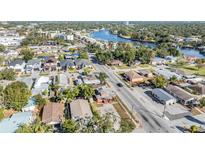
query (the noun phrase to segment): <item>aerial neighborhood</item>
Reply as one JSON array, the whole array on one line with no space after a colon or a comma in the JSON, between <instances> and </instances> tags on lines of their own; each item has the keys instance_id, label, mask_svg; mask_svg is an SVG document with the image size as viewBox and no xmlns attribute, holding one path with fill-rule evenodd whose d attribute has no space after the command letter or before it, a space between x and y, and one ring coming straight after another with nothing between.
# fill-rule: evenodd
<instances>
[{"instance_id":1,"label":"aerial neighborhood","mask_svg":"<svg viewBox=\"0 0 205 154\"><path fill-rule=\"evenodd\" d=\"M120 22L95 24L94 22L82 22L81 24L73 22L52 23L42 22L8 22L4 23L0 23L0 133L128 133L133 132L160 133L158 132L174 133L205 132L205 34L199 32L195 34L188 31L186 28L193 29L197 27L203 29L205 25L186 23L179 25L176 23L171 26L166 26L167 30L166 32L162 30L163 24L156 25L131 23L127 24ZM174 31L179 26L181 26L181 31Z\"/></svg>"}]
</instances>

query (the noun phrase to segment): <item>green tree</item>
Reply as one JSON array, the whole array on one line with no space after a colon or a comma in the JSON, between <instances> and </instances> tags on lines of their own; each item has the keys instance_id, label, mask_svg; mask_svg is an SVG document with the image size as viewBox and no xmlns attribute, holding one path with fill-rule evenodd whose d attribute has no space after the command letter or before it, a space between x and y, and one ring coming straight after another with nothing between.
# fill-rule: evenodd
<instances>
[{"instance_id":1,"label":"green tree","mask_svg":"<svg viewBox=\"0 0 205 154\"><path fill-rule=\"evenodd\" d=\"M30 96L31 96L31 92L28 87L24 82L17 81L12 83L8 85L7 85L4 91L4 98L6 105L8 108L12 108L18 111L19 111L23 108L22 107L26 105Z\"/></svg>"},{"instance_id":2,"label":"green tree","mask_svg":"<svg viewBox=\"0 0 205 154\"><path fill-rule=\"evenodd\" d=\"M168 83L166 79L161 75L160 76L156 76L153 80L153 85L154 83L155 87L160 88L164 88L167 84Z\"/></svg>"},{"instance_id":3,"label":"green tree","mask_svg":"<svg viewBox=\"0 0 205 154\"><path fill-rule=\"evenodd\" d=\"M105 84L106 78L108 78L107 74L103 72L100 72L98 77L101 83L101 84Z\"/></svg>"},{"instance_id":4,"label":"green tree","mask_svg":"<svg viewBox=\"0 0 205 154\"><path fill-rule=\"evenodd\" d=\"M34 53L32 51L29 47L23 47L21 50L21 55L23 55L23 59L27 62L33 58L34 57Z\"/></svg>"},{"instance_id":5,"label":"green tree","mask_svg":"<svg viewBox=\"0 0 205 154\"><path fill-rule=\"evenodd\" d=\"M51 126L45 125L45 124L41 122L39 118L37 118L34 123L30 124L25 124L20 126L16 131L16 133L51 133L52 131L52 130Z\"/></svg>"},{"instance_id":6,"label":"green tree","mask_svg":"<svg viewBox=\"0 0 205 154\"><path fill-rule=\"evenodd\" d=\"M4 109L2 108L0 108L0 122L4 117Z\"/></svg>"},{"instance_id":7,"label":"green tree","mask_svg":"<svg viewBox=\"0 0 205 154\"><path fill-rule=\"evenodd\" d=\"M58 95L59 90L60 86L57 84L52 84L50 87L53 92L54 92L54 96L57 97Z\"/></svg>"},{"instance_id":8,"label":"green tree","mask_svg":"<svg viewBox=\"0 0 205 154\"><path fill-rule=\"evenodd\" d=\"M62 126L63 132L66 133L75 133L79 131L79 124L76 122L70 119L66 119L63 123Z\"/></svg>"},{"instance_id":9,"label":"green tree","mask_svg":"<svg viewBox=\"0 0 205 154\"><path fill-rule=\"evenodd\" d=\"M121 121L120 128L120 132L127 133L132 132L135 127L135 126L131 120L126 120L122 119Z\"/></svg>"},{"instance_id":10,"label":"green tree","mask_svg":"<svg viewBox=\"0 0 205 154\"><path fill-rule=\"evenodd\" d=\"M36 102L36 103L40 108L44 106L47 102L45 98L44 98L39 94L37 95L35 95L34 98Z\"/></svg>"},{"instance_id":11,"label":"green tree","mask_svg":"<svg viewBox=\"0 0 205 154\"><path fill-rule=\"evenodd\" d=\"M0 66L3 65L3 64L5 60L3 56L0 56Z\"/></svg>"},{"instance_id":12,"label":"green tree","mask_svg":"<svg viewBox=\"0 0 205 154\"><path fill-rule=\"evenodd\" d=\"M3 86L0 85L0 104L3 103L4 99L4 90Z\"/></svg>"},{"instance_id":13,"label":"green tree","mask_svg":"<svg viewBox=\"0 0 205 154\"><path fill-rule=\"evenodd\" d=\"M94 95L94 90L92 86L86 84L82 84L78 86L80 93L79 91L80 96L86 98L87 99Z\"/></svg>"},{"instance_id":14,"label":"green tree","mask_svg":"<svg viewBox=\"0 0 205 154\"><path fill-rule=\"evenodd\" d=\"M197 133L199 131L199 127L195 125L192 125L190 128L191 133Z\"/></svg>"},{"instance_id":15,"label":"green tree","mask_svg":"<svg viewBox=\"0 0 205 154\"><path fill-rule=\"evenodd\" d=\"M170 80L172 82L176 82L177 81L177 77L175 75L171 77Z\"/></svg>"},{"instance_id":16,"label":"green tree","mask_svg":"<svg viewBox=\"0 0 205 154\"><path fill-rule=\"evenodd\" d=\"M79 95L79 91L80 92L78 87L73 87L75 88L72 88L64 90L64 92L63 93L66 98L67 102L70 102Z\"/></svg>"},{"instance_id":17,"label":"green tree","mask_svg":"<svg viewBox=\"0 0 205 154\"><path fill-rule=\"evenodd\" d=\"M129 65L130 66L133 62L135 59L135 51L131 50L130 51L126 51L123 55L123 61Z\"/></svg>"},{"instance_id":18,"label":"green tree","mask_svg":"<svg viewBox=\"0 0 205 154\"><path fill-rule=\"evenodd\" d=\"M0 52L3 52L5 50L5 46L1 44L0 45Z\"/></svg>"},{"instance_id":19,"label":"green tree","mask_svg":"<svg viewBox=\"0 0 205 154\"><path fill-rule=\"evenodd\" d=\"M83 75L87 75L86 76L92 71L88 68L84 68L83 71Z\"/></svg>"},{"instance_id":20,"label":"green tree","mask_svg":"<svg viewBox=\"0 0 205 154\"><path fill-rule=\"evenodd\" d=\"M1 71L0 74L0 80L15 80L15 73L13 69L5 69Z\"/></svg>"},{"instance_id":21,"label":"green tree","mask_svg":"<svg viewBox=\"0 0 205 154\"><path fill-rule=\"evenodd\" d=\"M88 53L89 52L83 51L81 53L80 51L79 59L88 59L89 58Z\"/></svg>"},{"instance_id":22,"label":"green tree","mask_svg":"<svg viewBox=\"0 0 205 154\"><path fill-rule=\"evenodd\" d=\"M65 56L61 54L60 56L59 54L58 60L61 61L65 59L64 57Z\"/></svg>"},{"instance_id":23,"label":"green tree","mask_svg":"<svg viewBox=\"0 0 205 154\"><path fill-rule=\"evenodd\" d=\"M200 106L203 107L205 106L205 97L202 97L200 100Z\"/></svg>"}]
</instances>

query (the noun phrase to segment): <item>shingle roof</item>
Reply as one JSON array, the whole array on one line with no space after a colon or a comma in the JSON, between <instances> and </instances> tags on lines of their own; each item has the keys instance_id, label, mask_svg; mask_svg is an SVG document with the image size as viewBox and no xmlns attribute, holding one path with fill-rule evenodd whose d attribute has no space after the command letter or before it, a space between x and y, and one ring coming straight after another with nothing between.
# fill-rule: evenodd
<instances>
[{"instance_id":1,"label":"shingle roof","mask_svg":"<svg viewBox=\"0 0 205 154\"><path fill-rule=\"evenodd\" d=\"M141 78L143 76L140 76L137 72L133 71L130 71L125 73L127 77L129 77L131 79L137 78Z\"/></svg>"},{"instance_id":2,"label":"shingle roof","mask_svg":"<svg viewBox=\"0 0 205 154\"><path fill-rule=\"evenodd\" d=\"M81 118L92 117L93 115L91 111L90 106L87 100L82 99L78 99L76 100L75 100L70 103L70 107L71 113L72 118Z\"/></svg>"},{"instance_id":3,"label":"shingle roof","mask_svg":"<svg viewBox=\"0 0 205 154\"><path fill-rule=\"evenodd\" d=\"M63 120L64 110L64 104L58 103L49 103L45 105L43 109L42 122L47 123L59 123Z\"/></svg>"},{"instance_id":4,"label":"shingle roof","mask_svg":"<svg viewBox=\"0 0 205 154\"><path fill-rule=\"evenodd\" d=\"M86 59L79 59L75 60L75 65L78 66L83 67L90 64L88 60Z\"/></svg>"},{"instance_id":5,"label":"shingle roof","mask_svg":"<svg viewBox=\"0 0 205 154\"><path fill-rule=\"evenodd\" d=\"M67 59L66 60L60 61L60 67L71 67L75 66L75 65L73 61L74 60Z\"/></svg>"},{"instance_id":6,"label":"shingle roof","mask_svg":"<svg viewBox=\"0 0 205 154\"><path fill-rule=\"evenodd\" d=\"M175 86L170 84L170 86L169 84L166 88L167 91L175 95L179 98L185 101L189 100L194 98L191 94L184 90L179 87Z\"/></svg>"},{"instance_id":7,"label":"shingle roof","mask_svg":"<svg viewBox=\"0 0 205 154\"><path fill-rule=\"evenodd\" d=\"M21 65L25 62L24 61L20 59L16 59L18 60L15 60L9 63L9 66L14 66L18 64Z\"/></svg>"},{"instance_id":8,"label":"shingle roof","mask_svg":"<svg viewBox=\"0 0 205 154\"><path fill-rule=\"evenodd\" d=\"M29 60L27 63L27 65L33 65L37 63L40 63L42 61L39 59L31 59L33 60Z\"/></svg>"}]
</instances>

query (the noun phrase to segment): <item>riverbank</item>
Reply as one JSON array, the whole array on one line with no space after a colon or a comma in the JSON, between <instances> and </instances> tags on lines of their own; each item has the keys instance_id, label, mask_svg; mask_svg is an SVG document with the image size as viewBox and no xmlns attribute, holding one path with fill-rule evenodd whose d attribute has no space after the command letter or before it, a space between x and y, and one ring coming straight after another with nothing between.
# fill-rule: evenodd
<instances>
[{"instance_id":1,"label":"riverbank","mask_svg":"<svg viewBox=\"0 0 205 154\"><path fill-rule=\"evenodd\" d=\"M111 31L107 30L102 30L98 31L92 32L90 36L95 39L97 40L106 41L118 42L133 43L140 43L146 47L154 49L158 44L157 42L153 41L141 40L129 38L129 36L117 35L112 33ZM177 47L177 48L180 52L186 56L194 56L198 58L205 58L205 51L198 50L198 48L191 48Z\"/></svg>"}]
</instances>

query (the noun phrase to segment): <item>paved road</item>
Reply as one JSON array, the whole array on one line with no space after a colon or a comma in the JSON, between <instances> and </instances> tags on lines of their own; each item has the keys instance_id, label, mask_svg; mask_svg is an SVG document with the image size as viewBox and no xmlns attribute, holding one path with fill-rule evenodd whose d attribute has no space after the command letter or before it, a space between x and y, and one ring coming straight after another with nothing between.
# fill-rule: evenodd
<instances>
[{"instance_id":1,"label":"paved road","mask_svg":"<svg viewBox=\"0 0 205 154\"><path fill-rule=\"evenodd\" d=\"M113 89L124 103L135 113L136 112L139 116L141 122L146 133L147 132L175 132L175 129L171 128L168 121L164 119L162 119L160 114L155 110L148 110L147 107L144 106L142 102L146 101L143 97L139 97L139 94L136 94L131 90L116 76L112 70L107 68L106 66L95 63L94 65L97 71L104 72L108 75L109 78L108 81L112 87ZM124 85L123 87L119 87L115 84L120 83Z\"/></svg>"}]
</instances>

